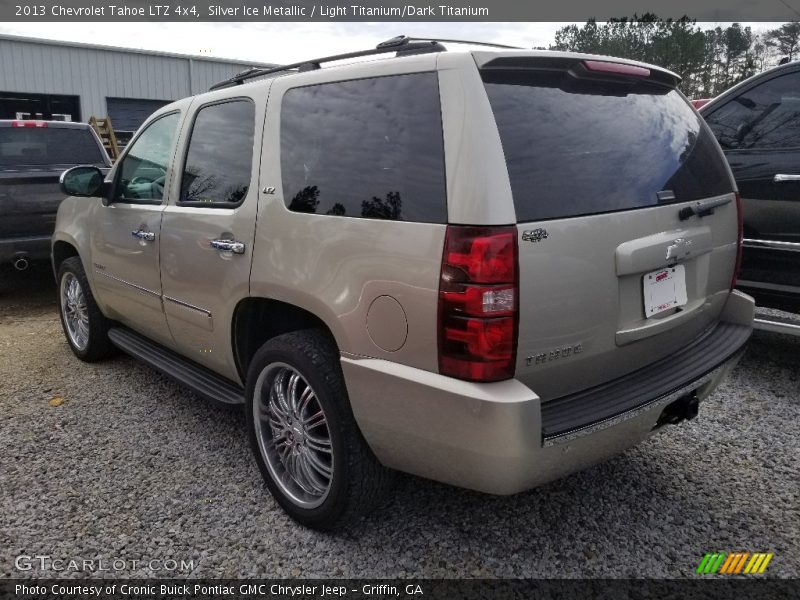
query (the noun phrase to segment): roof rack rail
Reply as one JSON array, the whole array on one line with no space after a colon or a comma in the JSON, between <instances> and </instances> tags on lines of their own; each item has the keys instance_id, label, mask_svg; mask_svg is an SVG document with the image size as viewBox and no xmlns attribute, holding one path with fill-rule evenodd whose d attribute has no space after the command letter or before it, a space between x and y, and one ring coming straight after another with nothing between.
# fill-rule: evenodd
<instances>
[{"instance_id":1,"label":"roof rack rail","mask_svg":"<svg viewBox=\"0 0 800 600\"><path fill-rule=\"evenodd\" d=\"M427 41L429 40L438 42L449 43L473 45L481 46L494 47L506 49L522 50L527 49L523 47L507 45L495 43L470 40L435 38L419 38L403 36L398 36L398 38L392 38L394 39L403 38L408 41Z\"/></svg>"},{"instance_id":2,"label":"roof rack rail","mask_svg":"<svg viewBox=\"0 0 800 600\"><path fill-rule=\"evenodd\" d=\"M262 68L254 67L210 87L209 91L217 90L242 84L246 81L254 78L296 69L299 72L320 69L322 63L331 62L387 53L396 52L397 56L421 53L447 51L439 42L476 45L497 47L511 49L522 49L518 47L483 42L449 39L433 39L417 38L400 35L380 43L373 49L347 53L312 59L271 68Z\"/></svg>"}]
</instances>

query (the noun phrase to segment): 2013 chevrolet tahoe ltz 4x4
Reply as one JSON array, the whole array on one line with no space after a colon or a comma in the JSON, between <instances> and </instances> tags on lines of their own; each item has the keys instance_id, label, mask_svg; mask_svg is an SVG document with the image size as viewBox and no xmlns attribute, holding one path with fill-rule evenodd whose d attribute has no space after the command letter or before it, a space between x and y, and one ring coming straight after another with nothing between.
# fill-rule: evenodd
<instances>
[{"instance_id":1,"label":"2013 chevrolet tahoe ltz 4x4","mask_svg":"<svg viewBox=\"0 0 800 600\"><path fill-rule=\"evenodd\" d=\"M312 527L332 528L376 504L395 469L488 493L513 494L618 453L666 424L690 418L734 363L752 330L753 300L732 290L741 243L741 218L734 183L719 147L703 121L675 88L678 77L659 68L600 57L532 51L447 52L440 44L399 39L372 52L397 56L322 68L323 58L279 72L251 71L205 93L164 106L145 123L106 179L90 167L68 171L52 249L67 340L78 358L97 361L118 347L214 400L244 405L253 452L272 495L292 517Z\"/></svg>"}]
</instances>

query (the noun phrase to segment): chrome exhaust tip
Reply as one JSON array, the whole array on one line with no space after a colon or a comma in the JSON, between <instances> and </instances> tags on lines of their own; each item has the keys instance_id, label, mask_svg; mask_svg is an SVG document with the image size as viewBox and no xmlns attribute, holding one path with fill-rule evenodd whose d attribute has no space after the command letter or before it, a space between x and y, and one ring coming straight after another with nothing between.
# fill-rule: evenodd
<instances>
[{"instance_id":1,"label":"chrome exhaust tip","mask_svg":"<svg viewBox=\"0 0 800 600\"><path fill-rule=\"evenodd\" d=\"M20 257L15 259L13 263L14 268L19 271L24 271L28 269L30 265L29 260L25 257Z\"/></svg>"}]
</instances>

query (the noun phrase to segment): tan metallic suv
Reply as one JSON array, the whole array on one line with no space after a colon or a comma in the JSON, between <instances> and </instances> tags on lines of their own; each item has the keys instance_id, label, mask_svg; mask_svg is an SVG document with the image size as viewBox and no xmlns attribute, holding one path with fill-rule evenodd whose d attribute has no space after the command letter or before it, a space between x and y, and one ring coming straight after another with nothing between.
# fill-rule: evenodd
<instances>
[{"instance_id":1,"label":"tan metallic suv","mask_svg":"<svg viewBox=\"0 0 800 600\"><path fill-rule=\"evenodd\" d=\"M273 496L291 516L310 527L331 528L376 505L396 470L498 495L519 492L616 454L663 426L696 416L698 405L730 370L752 330L753 300L732 290L741 244L741 215L730 169L706 125L675 87L678 77L657 67L597 56L510 50L447 52L440 44L397 38L373 50L290 65L279 72L253 71L159 110L143 125L107 178L93 167L76 167L61 177L67 198L60 207L52 248L65 334L76 356L89 362L103 358L117 347L182 382L202 396L245 407L254 455ZM322 68L323 64L372 54L377 58Z\"/></svg>"}]
</instances>

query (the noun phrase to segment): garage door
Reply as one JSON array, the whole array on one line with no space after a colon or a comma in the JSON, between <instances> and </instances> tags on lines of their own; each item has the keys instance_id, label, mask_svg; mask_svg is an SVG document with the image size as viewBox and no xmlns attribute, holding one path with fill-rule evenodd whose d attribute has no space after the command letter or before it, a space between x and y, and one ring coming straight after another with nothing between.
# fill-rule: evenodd
<instances>
[{"instance_id":1,"label":"garage door","mask_svg":"<svg viewBox=\"0 0 800 600\"><path fill-rule=\"evenodd\" d=\"M134 132L154 111L170 102L165 100L134 99L126 98L107 98L107 105L108 115L111 119L115 131L128 132Z\"/></svg>"}]
</instances>

